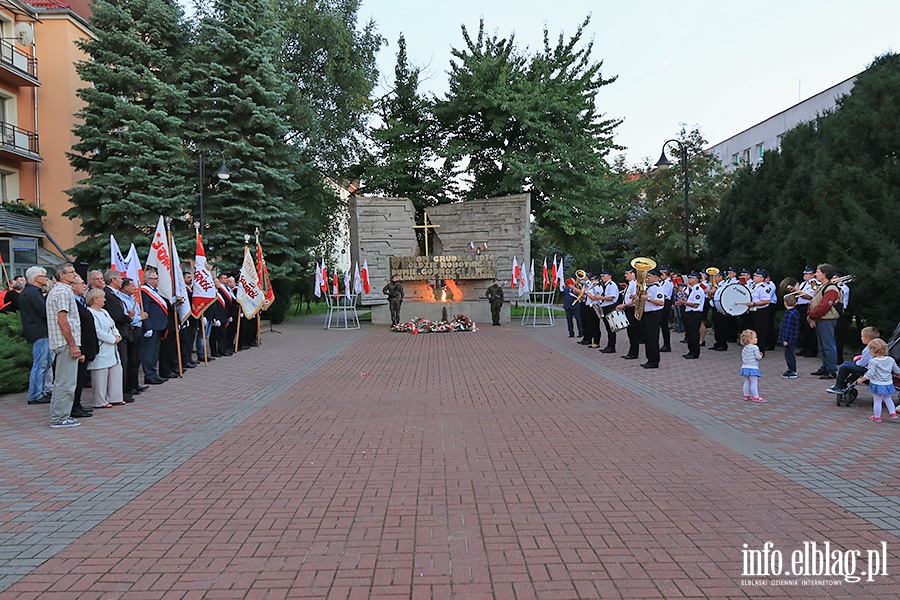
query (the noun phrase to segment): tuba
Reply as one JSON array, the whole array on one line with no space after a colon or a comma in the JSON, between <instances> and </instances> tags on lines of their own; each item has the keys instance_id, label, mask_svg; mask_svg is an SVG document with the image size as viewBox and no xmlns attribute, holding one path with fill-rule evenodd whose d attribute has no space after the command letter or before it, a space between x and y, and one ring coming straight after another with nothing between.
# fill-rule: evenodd
<instances>
[{"instance_id":1,"label":"tuba","mask_svg":"<svg viewBox=\"0 0 900 600\"><path fill-rule=\"evenodd\" d=\"M573 300L573 304L576 304L580 302L584 301L585 289L581 282L583 280L587 277L587 273L584 270L580 269L575 272L576 279L575 286L578 291L577 297Z\"/></svg>"},{"instance_id":2,"label":"tuba","mask_svg":"<svg viewBox=\"0 0 900 600\"><path fill-rule=\"evenodd\" d=\"M644 309L644 303L639 298L645 293L645 279L647 271L655 268L657 264L654 260L644 257L636 257L629 263L636 271L636 288L634 306L634 315L636 320L641 320Z\"/></svg>"},{"instance_id":3,"label":"tuba","mask_svg":"<svg viewBox=\"0 0 900 600\"><path fill-rule=\"evenodd\" d=\"M705 271L709 278L710 288L708 291L709 294L713 294L717 291L718 285L715 281L715 275L719 275L720 271L717 267L708 267Z\"/></svg>"}]
</instances>

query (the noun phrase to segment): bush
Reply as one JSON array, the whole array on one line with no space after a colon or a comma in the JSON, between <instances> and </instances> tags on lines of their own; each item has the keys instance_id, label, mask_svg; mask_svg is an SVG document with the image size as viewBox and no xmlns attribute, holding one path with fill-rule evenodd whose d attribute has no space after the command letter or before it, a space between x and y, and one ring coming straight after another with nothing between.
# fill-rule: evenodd
<instances>
[{"instance_id":1,"label":"bush","mask_svg":"<svg viewBox=\"0 0 900 600\"><path fill-rule=\"evenodd\" d=\"M16 313L0 314L0 393L16 393L27 390L32 362L32 353L31 346L23 337L20 316Z\"/></svg>"}]
</instances>

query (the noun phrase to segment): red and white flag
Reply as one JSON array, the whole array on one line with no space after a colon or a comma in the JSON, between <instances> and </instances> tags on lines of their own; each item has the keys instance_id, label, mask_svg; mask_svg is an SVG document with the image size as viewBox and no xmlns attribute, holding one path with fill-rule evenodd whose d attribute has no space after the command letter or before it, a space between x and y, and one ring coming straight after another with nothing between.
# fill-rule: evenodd
<instances>
[{"instance_id":1,"label":"red and white flag","mask_svg":"<svg viewBox=\"0 0 900 600\"><path fill-rule=\"evenodd\" d=\"M240 273L237 289L237 293L236 298L241 306L244 316L249 319L253 319L263 306L265 299L264 294L259 284L258 275L253 260L252 255L247 246L244 246L244 258Z\"/></svg>"},{"instance_id":2,"label":"red and white flag","mask_svg":"<svg viewBox=\"0 0 900 600\"><path fill-rule=\"evenodd\" d=\"M546 257L544 257L543 265L542 270L542 289L545 291L549 283L548 267L547 264Z\"/></svg>"},{"instance_id":3,"label":"red and white flag","mask_svg":"<svg viewBox=\"0 0 900 600\"><path fill-rule=\"evenodd\" d=\"M559 261L558 276L558 287L563 288L565 285L565 279L563 262L563 258L561 256Z\"/></svg>"},{"instance_id":4,"label":"red and white flag","mask_svg":"<svg viewBox=\"0 0 900 600\"><path fill-rule=\"evenodd\" d=\"M551 278L552 282L552 286L554 289L557 285L558 278L557 257L558 256L554 255L552 266Z\"/></svg>"},{"instance_id":5,"label":"red and white flag","mask_svg":"<svg viewBox=\"0 0 900 600\"><path fill-rule=\"evenodd\" d=\"M324 283L323 279L322 268L318 261L316 261L315 265L315 272L314 295L317 297L321 297L322 291L323 286L324 288Z\"/></svg>"},{"instance_id":6,"label":"red and white flag","mask_svg":"<svg viewBox=\"0 0 900 600\"><path fill-rule=\"evenodd\" d=\"M133 281L135 286L134 296L139 307L143 308L142 299L140 292L140 288L143 281L144 274L138 253L134 244L132 243L129 248L129 252L125 260L125 275Z\"/></svg>"},{"instance_id":7,"label":"red and white flag","mask_svg":"<svg viewBox=\"0 0 900 600\"><path fill-rule=\"evenodd\" d=\"M370 293L371 289L368 270L367 260L364 260L360 275L362 279L363 285L363 290L366 294Z\"/></svg>"},{"instance_id":8,"label":"red and white flag","mask_svg":"<svg viewBox=\"0 0 900 600\"><path fill-rule=\"evenodd\" d=\"M111 266L109 267L122 275L127 277L126 264L126 260L121 251L112 233L110 236L110 252L111 256L110 261Z\"/></svg>"},{"instance_id":9,"label":"red and white flag","mask_svg":"<svg viewBox=\"0 0 900 600\"><path fill-rule=\"evenodd\" d=\"M201 235L197 234L196 239L196 245L194 271L192 286L192 292L191 311L194 317L199 319L208 307L217 301L218 296L216 292L216 288L215 283L207 265L207 261Z\"/></svg>"},{"instance_id":10,"label":"red and white flag","mask_svg":"<svg viewBox=\"0 0 900 600\"><path fill-rule=\"evenodd\" d=\"M321 276L322 280L321 287L322 292L328 294L328 278L327 269L324 257L323 257L321 265Z\"/></svg>"},{"instance_id":11,"label":"red and white flag","mask_svg":"<svg viewBox=\"0 0 900 600\"><path fill-rule=\"evenodd\" d=\"M359 267L358 262L356 262L354 266L354 283L353 285L354 293L358 295L363 293L363 284Z\"/></svg>"},{"instance_id":12,"label":"red and white flag","mask_svg":"<svg viewBox=\"0 0 900 600\"><path fill-rule=\"evenodd\" d=\"M535 280L534 259L532 259L530 265L529 278L530 280L528 286L528 291L534 291Z\"/></svg>"},{"instance_id":13,"label":"red and white flag","mask_svg":"<svg viewBox=\"0 0 900 600\"><path fill-rule=\"evenodd\" d=\"M171 247L172 253L172 263L174 275L174 283L173 296L170 300L176 308L176 311L179 318L179 324L183 323L191 314L191 305L189 301L187 286L184 280L184 275L174 239L173 238Z\"/></svg>"},{"instance_id":14,"label":"red and white flag","mask_svg":"<svg viewBox=\"0 0 900 600\"><path fill-rule=\"evenodd\" d=\"M352 294L351 279L350 270L345 271L344 282L345 293L348 297Z\"/></svg>"},{"instance_id":15,"label":"red and white flag","mask_svg":"<svg viewBox=\"0 0 900 600\"><path fill-rule=\"evenodd\" d=\"M484 251L488 249L488 246L487 242L484 242L482 245L482 250Z\"/></svg>"},{"instance_id":16,"label":"red and white flag","mask_svg":"<svg viewBox=\"0 0 900 600\"><path fill-rule=\"evenodd\" d=\"M517 283L518 289L518 296L526 295L529 291L529 286L528 275L527 271L521 270L520 273L519 279Z\"/></svg>"},{"instance_id":17,"label":"red and white flag","mask_svg":"<svg viewBox=\"0 0 900 600\"><path fill-rule=\"evenodd\" d=\"M159 277L157 288L161 296L167 300L171 301L174 295L173 284L173 280L172 263L168 245L168 239L164 219L161 215L151 242L151 247L146 264L150 267L154 267L157 270Z\"/></svg>"},{"instance_id":18,"label":"red and white flag","mask_svg":"<svg viewBox=\"0 0 900 600\"><path fill-rule=\"evenodd\" d=\"M256 265L259 284L264 294L264 304L262 310L267 310L274 301L275 297L274 291L272 287L266 263L261 245L257 238L257 261Z\"/></svg>"},{"instance_id":19,"label":"red and white flag","mask_svg":"<svg viewBox=\"0 0 900 600\"><path fill-rule=\"evenodd\" d=\"M473 251L475 250L475 246L473 241L470 241L469 248L469 249Z\"/></svg>"},{"instance_id":20,"label":"red and white flag","mask_svg":"<svg viewBox=\"0 0 900 600\"><path fill-rule=\"evenodd\" d=\"M521 273L516 256L514 256L513 262L511 279L511 283L510 287L515 288L519 283Z\"/></svg>"},{"instance_id":21,"label":"red and white flag","mask_svg":"<svg viewBox=\"0 0 900 600\"><path fill-rule=\"evenodd\" d=\"M337 297L341 296L340 295L340 291L338 274L335 272L333 275L333 295Z\"/></svg>"}]
</instances>

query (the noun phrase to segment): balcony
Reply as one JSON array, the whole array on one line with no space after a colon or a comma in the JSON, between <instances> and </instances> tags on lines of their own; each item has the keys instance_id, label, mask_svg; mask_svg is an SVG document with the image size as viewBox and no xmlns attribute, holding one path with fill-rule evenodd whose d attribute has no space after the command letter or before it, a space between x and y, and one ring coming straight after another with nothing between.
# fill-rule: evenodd
<instances>
[{"instance_id":1,"label":"balcony","mask_svg":"<svg viewBox=\"0 0 900 600\"><path fill-rule=\"evenodd\" d=\"M0 40L0 82L20 87L31 87L40 86L37 76L37 59L20 50L13 44L5 40Z\"/></svg>"},{"instance_id":2,"label":"balcony","mask_svg":"<svg viewBox=\"0 0 900 600\"><path fill-rule=\"evenodd\" d=\"M38 144L38 135L33 132L22 129L14 125L4 122L0 122L0 159L12 160L19 162L43 162L43 158L39 155Z\"/></svg>"}]
</instances>

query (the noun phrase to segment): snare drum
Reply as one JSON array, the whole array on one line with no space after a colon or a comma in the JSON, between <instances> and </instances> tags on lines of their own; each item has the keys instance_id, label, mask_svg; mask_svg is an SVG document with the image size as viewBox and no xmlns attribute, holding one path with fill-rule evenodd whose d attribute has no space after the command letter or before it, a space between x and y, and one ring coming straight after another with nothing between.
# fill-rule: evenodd
<instances>
[{"instance_id":1,"label":"snare drum","mask_svg":"<svg viewBox=\"0 0 900 600\"><path fill-rule=\"evenodd\" d=\"M620 311L616 310L609 313L605 318L609 326L611 331L615 332L626 329L629 325L628 319L624 311Z\"/></svg>"},{"instance_id":2,"label":"snare drum","mask_svg":"<svg viewBox=\"0 0 900 600\"><path fill-rule=\"evenodd\" d=\"M732 283L727 285L720 287L715 294L716 305L718 308L719 312L733 316L739 316L747 312L750 308L747 303L751 301L751 293L748 287L740 283Z\"/></svg>"}]
</instances>

